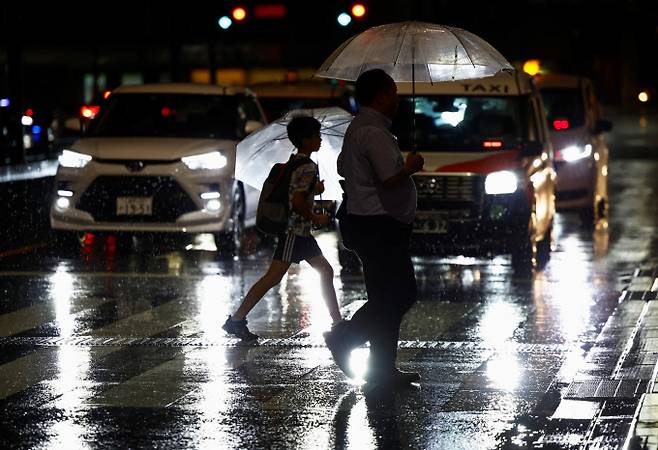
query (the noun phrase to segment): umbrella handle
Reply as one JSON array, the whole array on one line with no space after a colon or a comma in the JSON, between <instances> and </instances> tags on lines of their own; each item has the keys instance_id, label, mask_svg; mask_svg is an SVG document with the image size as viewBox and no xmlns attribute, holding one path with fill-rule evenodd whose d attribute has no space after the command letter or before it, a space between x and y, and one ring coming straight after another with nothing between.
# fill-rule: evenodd
<instances>
[{"instance_id":1,"label":"umbrella handle","mask_svg":"<svg viewBox=\"0 0 658 450\"><path fill-rule=\"evenodd\" d=\"M412 80L412 146L411 153L415 154L417 152L416 135L416 128L415 105L415 45L412 45Z\"/></svg>"}]
</instances>

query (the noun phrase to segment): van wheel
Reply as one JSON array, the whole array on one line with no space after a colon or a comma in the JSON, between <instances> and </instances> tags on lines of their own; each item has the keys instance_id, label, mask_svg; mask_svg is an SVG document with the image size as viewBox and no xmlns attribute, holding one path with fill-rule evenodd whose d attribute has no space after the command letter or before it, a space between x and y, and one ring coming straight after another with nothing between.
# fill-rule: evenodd
<instances>
[{"instance_id":1,"label":"van wheel","mask_svg":"<svg viewBox=\"0 0 658 450\"><path fill-rule=\"evenodd\" d=\"M244 234L244 228L245 205L244 194L240 185L234 191L231 206L231 214L229 220L229 230L215 234L215 240L219 256L235 256L239 254L242 246L242 241Z\"/></svg>"}]
</instances>

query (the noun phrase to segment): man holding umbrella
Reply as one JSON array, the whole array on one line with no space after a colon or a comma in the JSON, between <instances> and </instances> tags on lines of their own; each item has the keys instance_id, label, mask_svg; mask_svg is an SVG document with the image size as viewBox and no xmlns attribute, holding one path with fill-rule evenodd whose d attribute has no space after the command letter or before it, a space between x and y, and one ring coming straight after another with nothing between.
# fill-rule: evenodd
<instances>
[{"instance_id":1,"label":"man holding umbrella","mask_svg":"<svg viewBox=\"0 0 658 450\"><path fill-rule=\"evenodd\" d=\"M356 96L360 106L359 112L348 127L338 162L338 173L345 178L346 213L339 218L341 233L347 247L355 251L362 263L368 300L349 321L344 321L325 334L325 340L337 364L348 376L352 376L349 364L351 349L370 341L370 358L366 381L374 386L397 387L421 380L419 374L400 371L395 367L400 324L404 315L416 300L416 280L409 252L409 240L416 209L416 189L411 176L423 168L423 157L416 153L410 153L404 161L395 137L388 131L397 112L398 102L397 87L392 78L381 69L373 69L361 74L356 81Z\"/></svg>"}]
</instances>

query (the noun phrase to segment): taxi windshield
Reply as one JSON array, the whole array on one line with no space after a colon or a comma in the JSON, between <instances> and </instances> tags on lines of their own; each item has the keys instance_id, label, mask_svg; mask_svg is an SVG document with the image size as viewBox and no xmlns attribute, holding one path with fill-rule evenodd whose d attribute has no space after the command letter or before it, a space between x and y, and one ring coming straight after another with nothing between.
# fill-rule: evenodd
<instances>
[{"instance_id":1,"label":"taxi windshield","mask_svg":"<svg viewBox=\"0 0 658 450\"><path fill-rule=\"evenodd\" d=\"M568 119L572 127L579 127L585 124L585 119L584 102L580 89L572 88L542 88L541 93L547 116L549 122L559 119Z\"/></svg>"},{"instance_id":2,"label":"taxi windshield","mask_svg":"<svg viewBox=\"0 0 658 450\"><path fill-rule=\"evenodd\" d=\"M400 103L397 116L391 130L398 138L400 147L403 151L412 148L414 128L416 139L416 149L424 152L487 151L513 149L528 141L528 118L532 116L528 96L464 96L444 95L424 96L415 97L415 106L411 96L400 96ZM415 115L415 126L412 120Z\"/></svg>"},{"instance_id":3,"label":"taxi windshield","mask_svg":"<svg viewBox=\"0 0 658 450\"><path fill-rule=\"evenodd\" d=\"M112 94L92 122L86 135L90 137L170 137L216 139L237 139L239 126L237 101L234 96L186 94L167 94L155 93L142 94Z\"/></svg>"}]
</instances>

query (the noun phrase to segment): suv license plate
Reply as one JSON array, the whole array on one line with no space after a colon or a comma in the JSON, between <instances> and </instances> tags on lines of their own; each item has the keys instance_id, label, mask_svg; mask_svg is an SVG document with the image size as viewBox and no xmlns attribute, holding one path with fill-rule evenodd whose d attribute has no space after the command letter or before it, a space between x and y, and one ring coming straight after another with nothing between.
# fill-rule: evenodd
<instances>
[{"instance_id":1,"label":"suv license plate","mask_svg":"<svg viewBox=\"0 0 658 450\"><path fill-rule=\"evenodd\" d=\"M116 215L145 215L149 216L152 215L152 197L116 197Z\"/></svg>"}]
</instances>

